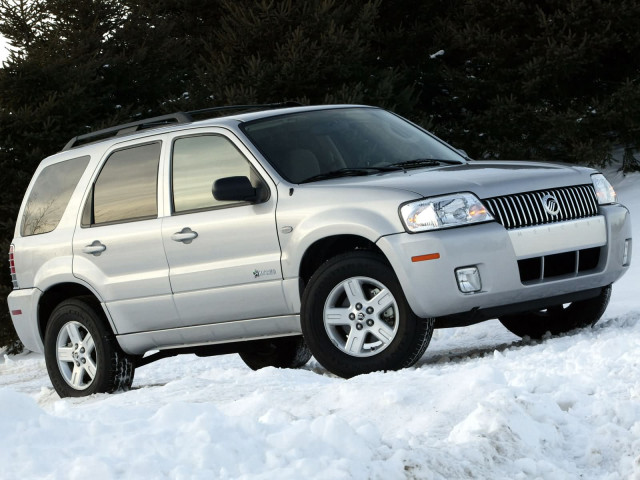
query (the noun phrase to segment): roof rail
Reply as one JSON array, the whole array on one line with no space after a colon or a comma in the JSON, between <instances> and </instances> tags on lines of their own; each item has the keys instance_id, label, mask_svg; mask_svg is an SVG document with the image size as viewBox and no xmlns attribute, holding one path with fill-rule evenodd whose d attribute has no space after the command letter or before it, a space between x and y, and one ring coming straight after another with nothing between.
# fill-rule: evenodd
<instances>
[{"instance_id":1,"label":"roof rail","mask_svg":"<svg viewBox=\"0 0 640 480\"><path fill-rule=\"evenodd\" d=\"M128 123L96 131L74 137L65 145L62 151L66 151L79 145L103 140L110 137L131 134L141 129L156 128L170 124L178 123L188 123L193 121L190 115L180 112L172 114L159 116Z\"/></svg>"},{"instance_id":2,"label":"roof rail","mask_svg":"<svg viewBox=\"0 0 640 480\"><path fill-rule=\"evenodd\" d=\"M149 118L116 126L103 129L74 137L65 145L62 151L66 151L78 146L103 140L111 137L129 135L139 130L156 128L172 124L176 124L189 123L194 121L194 116L205 116L211 113L226 111L241 110L264 109L271 109L301 106L303 105L297 102L288 101L279 103L248 105L224 106L214 107L186 112L181 112Z\"/></svg>"},{"instance_id":3,"label":"roof rail","mask_svg":"<svg viewBox=\"0 0 640 480\"><path fill-rule=\"evenodd\" d=\"M272 109L292 107L303 106L300 103L291 101L286 102L265 104L243 105L224 106L214 107L191 111L186 113L192 116L196 116L205 115L211 113L226 111L241 110L264 109Z\"/></svg>"}]
</instances>

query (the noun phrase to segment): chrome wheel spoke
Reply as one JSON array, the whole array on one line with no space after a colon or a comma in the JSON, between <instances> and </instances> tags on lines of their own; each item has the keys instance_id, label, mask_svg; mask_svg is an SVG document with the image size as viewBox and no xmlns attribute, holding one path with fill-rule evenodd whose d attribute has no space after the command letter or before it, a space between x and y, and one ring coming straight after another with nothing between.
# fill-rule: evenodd
<instances>
[{"instance_id":1,"label":"chrome wheel spoke","mask_svg":"<svg viewBox=\"0 0 640 480\"><path fill-rule=\"evenodd\" d=\"M66 331L71 343L76 344L81 342L81 338L78 326L79 325L74 322L70 322L66 324Z\"/></svg>"},{"instance_id":2,"label":"chrome wheel spoke","mask_svg":"<svg viewBox=\"0 0 640 480\"><path fill-rule=\"evenodd\" d=\"M369 332L385 345L391 342L395 334L394 330L392 329L386 324L384 322L378 321L374 325Z\"/></svg>"},{"instance_id":3,"label":"chrome wheel spoke","mask_svg":"<svg viewBox=\"0 0 640 480\"><path fill-rule=\"evenodd\" d=\"M80 366L76 365L74 365L74 367L71 373L70 384L76 388L81 388L83 385L84 368Z\"/></svg>"},{"instance_id":4,"label":"chrome wheel spoke","mask_svg":"<svg viewBox=\"0 0 640 480\"><path fill-rule=\"evenodd\" d=\"M349 325L351 322L348 317L349 313L349 310L345 308L330 308L325 310L324 316L325 324L334 326L341 325Z\"/></svg>"},{"instance_id":5,"label":"chrome wheel spoke","mask_svg":"<svg viewBox=\"0 0 640 480\"><path fill-rule=\"evenodd\" d=\"M355 278L351 278L343 283L345 292L352 306L358 303L362 303L366 301L366 299L359 279Z\"/></svg>"},{"instance_id":6,"label":"chrome wheel spoke","mask_svg":"<svg viewBox=\"0 0 640 480\"><path fill-rule=\"evenodd\" d=\"M83 365L84 368L86 372L92 381L95 377L97 368L95 364L91 358L87 358L86 360L86 364Z\"/></svg>"},{"instance_id":7,"label":"chrome wheel spoke","mask_svg":"<svg viewBox=\"0 0 640 480\"><path fill-rule=\"evenodd\" d=\"M377 312L383 312L395 303L395 299L389 290L385 288L379 292L371 299L370 303L373 305Z\"/></svg>"},{"instance_id":8,"label":"chrome wheel spoke","mask_svg":"<svg viewBox=\"0 0 640 480\"><path fill-rule=\"evenodd\" d=\"M58 357L59 362L74 362L73 354L74 348L65 346L63 347L58 347L57 353Z\"/></svg>"},{"instance_id":9,"label":"chrome wheel spoke","mask_svg":"<svg viewBox=\"0 0 640 480\"><path fill-rule=\"evenodd\" d=\"M90 333L89 334L88 332L83 341L84 348L86 349L86 354L89 355L93 352L95 348L95 344L93 338Z\"/></svg>"},{"instance_id":10,"label":"chrome wheel spoke","mask_svg":"<svg viewBox=\"0 0 640 480\"><path fill-rule=\"evenodd\" d=\"M363 348L366 334L364 331L359 331L353 327L348 336L345 346L345 352L355 354L360 354Z\"/></svg>"}]
</instances>

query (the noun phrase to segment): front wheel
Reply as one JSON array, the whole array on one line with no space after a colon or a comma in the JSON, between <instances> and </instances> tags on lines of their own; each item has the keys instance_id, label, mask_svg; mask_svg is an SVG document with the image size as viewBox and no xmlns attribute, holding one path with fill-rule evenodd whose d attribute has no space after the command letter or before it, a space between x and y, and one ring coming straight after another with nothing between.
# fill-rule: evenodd
<instances>
[{"instance_id":1,"label":"front wheel","mask_svg":"<svg viewBox=\"0 0 640 480\"><path fill-rule=\"evenodd\" d=\"M395 370L413 365L424 353L432 336L434 320L418 318L410 308L393 270L380 256L369 252L352 252L335 257L324 264L312 277L302 299L301 324L304 337L315 358L330 372L345 378L380 370Z\"/></svg>"},{"instance_id":2,"label":"front wheel","mask_svg":"<svg viewBox=\"0 0 640 480\"><path fill-rule=\"evenodd\" d=\"M106 325L97 304L88 297L80 297L65 301L56 307L50 317L45 336L45 360L50 379L60 397L78 397L90 395L94 393L110 393L117 390L128 389L132 384L134 372L133 362L119 347L113 334Z\"/></svg>"},{"instance_id":3,"label":"front wheel","mask_svg":"<svg viewBox=\"0 0 640 480\"><path fill-rule=\"evenodd\" d=\"M527 336L533 339L540 339L548 332L555 336L579 328L594 326L604 313L610 300L612 289L611 285L602 288L600 295L590 299L569 303L571 304L553 306L543 310L510 315L499 318L500 322L510 331L521 338Z\"/></svg>"}]
</instances>

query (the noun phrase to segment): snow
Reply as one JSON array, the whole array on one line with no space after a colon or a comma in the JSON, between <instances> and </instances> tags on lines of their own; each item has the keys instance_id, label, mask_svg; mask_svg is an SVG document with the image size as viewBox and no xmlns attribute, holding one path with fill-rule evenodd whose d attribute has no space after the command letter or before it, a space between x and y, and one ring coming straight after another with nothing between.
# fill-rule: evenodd
<instances>
[{"instance_id":1,"label":"snow","mask_svg":"<svg viewBox=\"0 0 640 480\"><path fill-rule=\"evenodd\" d=\"M0 69L2 66L2 62L8 58L9 54L9 43L7 39L3 36L0 33Z\"/></svg>"},{"instance_id":2,"label":"snow","mask_svg":"<svg viewBox=\"0 0 640 480\"><path fill-rule=\"evenodd\" d=\"M437 331L427 352L415 368L397 372L376 373L345 380L332 376L313 360L303 369L292 371L270 368L255 372L248 369L236 355L206 358L189 355L163 360L138 369L132 391L77 399L60 399L50 385L42 356L33 353L0 359L0 477L18 479L218 479L511 479L640 479L640 299L637 292L640 269L637 260L625 277L615 285L612 301L603 319L594 328L540 341L522 341L508 332L495 320L470 327ZM612 170L606 173L615 186L620 198L633 212L640 212L640 175L623 176ZM635 236L640 239L640 221L636 221Z\"/></svg>"}]
</instances>

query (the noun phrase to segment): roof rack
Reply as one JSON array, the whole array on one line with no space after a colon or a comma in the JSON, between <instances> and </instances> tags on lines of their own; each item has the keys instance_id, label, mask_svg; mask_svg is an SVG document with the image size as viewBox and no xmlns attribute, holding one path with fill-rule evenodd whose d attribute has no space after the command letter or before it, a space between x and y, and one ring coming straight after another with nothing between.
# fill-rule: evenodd
<instances>
[{"instance_id":1,"label":"roof rack","mask_svg":"<svg viewBox=\"0 0 640 480\"><path fill-rule=\"evenodd\" d=\"M286 102L256 105L242 105L214 107L186 112L181 112L149 118L112 127L92 132L74 137L65 145L62 151L66 151L78 146L100 141L112 137L130 135L140 130L147 129L157 128L168 125L177 124L190 123L194 121L194 117L199 117L218 112L240 110L265 109L271 109L301 106L303 105L297 102L288 101Z\"/></svg>"},{"instance_id":2,"label":"roof rack","mask_svg":"<svg viewBox=\"0 0 640 480\"><path fill-rule=\"evenodd\" d=\"M188 115L192 116L203 116L211 113L227 111L240 110L265 109L273 109L302 106L302 104L294 101L265 104L243 105L221 106L202 109L187 112Z\"/></svg>"}]
</instances>

